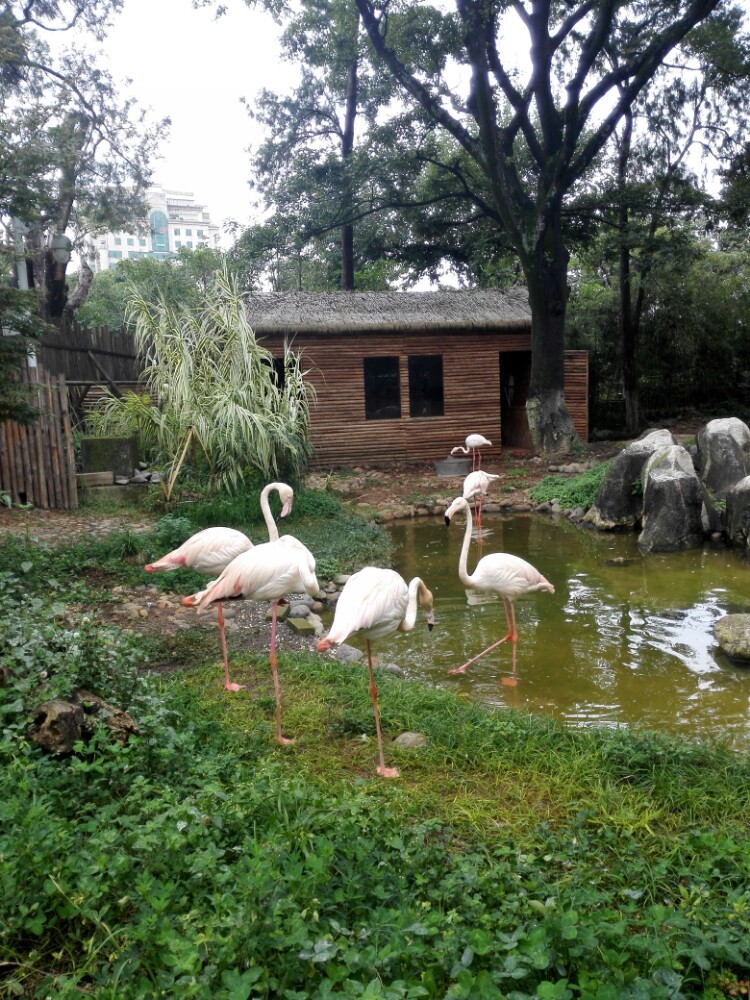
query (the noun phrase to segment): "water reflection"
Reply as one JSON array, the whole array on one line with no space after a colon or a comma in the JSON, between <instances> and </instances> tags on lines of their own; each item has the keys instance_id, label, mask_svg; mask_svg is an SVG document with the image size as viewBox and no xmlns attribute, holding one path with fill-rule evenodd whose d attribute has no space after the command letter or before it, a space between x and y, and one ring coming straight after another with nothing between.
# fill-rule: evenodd
<instances>
[{"instance_id":1,"label":"water reflection","mask_svg":"<svg viewBox=\"0 0 750 1000\"><path fill-rule=\"evenodd\" d=\"M575 726L607 725L659 729L693 736L727 738L737 747L746 747L750 733L750 668L735 667L721 655L713 635L716 620L729 612L750 612L750 565L738 552L711 545L687 553L641 557L635 545L635 535L602 535L536 515L503 516L484 513L484 553L506 550L526 558L555 585L556 594L540 593L518 601L518 687L504 687L500 680L511 672L511 645L507 642L453 678L448 673L506 633L502 601L469 601L456 573L464 526L461 517L448 530L438 518L400 523L392 528L398 570L407 579L421 575L435 595L436 627L430 634L419 619L414 632L381 643L380 658L398 662L406 672L497 706L511 706L553 715ZM475 542L468 557L470 573L478 558Z\"/></svg>"}]
</instances>

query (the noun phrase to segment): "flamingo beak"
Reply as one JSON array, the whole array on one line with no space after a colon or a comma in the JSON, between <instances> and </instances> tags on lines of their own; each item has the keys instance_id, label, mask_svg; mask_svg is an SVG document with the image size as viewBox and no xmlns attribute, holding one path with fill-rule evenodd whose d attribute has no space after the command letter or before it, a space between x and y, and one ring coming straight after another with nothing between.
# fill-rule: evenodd
<instances>
[{"instance_id":1,"label":"flamingo beak","mask_svg":"<svg viewBox=\"0 0 750 1000\"><path fill-rule=\"evenodd\" d=\"M429 612L426 619L427 621L428 630L431 631L433 630L435 621L433 612Z\"/></svg>"},{"instance_id":2,"label":"flamingo beak","mask_svg":"<svg viewBox=\"0 0 750 1000\"><path fill-rule=\"evenodd\" d=\"M293 501L289 500L284 504L280 513L280 517L283 518L287 516L291 512L292 508Z\"/></svg>"}]
</instances>

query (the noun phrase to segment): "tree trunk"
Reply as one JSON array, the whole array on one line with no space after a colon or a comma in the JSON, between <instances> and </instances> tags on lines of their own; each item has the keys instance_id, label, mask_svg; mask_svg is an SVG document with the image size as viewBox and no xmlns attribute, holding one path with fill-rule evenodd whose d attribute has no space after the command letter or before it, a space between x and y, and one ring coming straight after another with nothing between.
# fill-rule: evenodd
<instances>
[{"instance_id":1,"label":"tree trunk","mask_svg":"<svg viewBox=\"0 0 750 1000\"><path fill-rule=\"evenodd\" d=\"M65 307L65 317L69 319L73 317L78 310L82 307L88 296L94 277L94 273L83 257L81 257L77 283L75 289L68 297Z\"/></svg>"},{"instance_id":2,"label":"tree trunk","mask_svg":"<svg viewBox=\"0 0 750 1000\"><path fill-rule=\"evenodd\" d=\"M359 30L360 17L357 11L354 35L355 45L351 63L348 70L344 127L342 135L341 147L342 161L344 169L344 186L342 192L343 209L346 216L351 215L353 196L350 177L347 172L354 146L354 134L357 111L358 89L358 56L356 46ZM341 252L342 256L341 279L341 289L345 291L354 290L354 229L352 223L345 223L341 229Z\"/></svg>"},{"instance_id":3,"label":"tree trunk","mask_svg":"<svg viewBox=\"0 0 750 1000\"><path fill-rule=\"evenodd\" d=\"M543 250L526 262L525 271L532 317L531 346L532 357L530 382L526 408L533 449L540 454L567 454L578 437L564 398L564 331L567 300L567 270L568 256L561 238L557 236L554 240L556 251L549 257Z\"/></svg>"},{"instance_id":4,"label":"tree trunk","mask_svg":"<svg viewBox=\"0 0 750 1000\"><path fill-rule=\"evenodd\" d=\"M619 272L618 279L619 301L619 331L622 360L623 390L625 409L625 431L628 436L636 436L639 430L640 420L639 410L637 354L640 317L635 314L633 309L630 220L625 198L628 165L631 152L633 116L630 110L623 118L623 133L617 163L617 177L619 197L618 218L619 244Z\"/></svg>"}]
</instances>

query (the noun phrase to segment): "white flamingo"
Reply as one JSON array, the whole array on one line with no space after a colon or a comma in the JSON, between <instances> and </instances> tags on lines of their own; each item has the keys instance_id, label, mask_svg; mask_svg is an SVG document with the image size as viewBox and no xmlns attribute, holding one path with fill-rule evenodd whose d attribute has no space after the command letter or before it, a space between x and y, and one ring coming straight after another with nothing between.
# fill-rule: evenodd
<instances>
[{"instance_id":1,"label":"white flamingo","mask_svg":"<svg viewBox=\"0 0 750 1000\"><path fill-rule=\"evenodd\" d=\"M315 573L315 561L308 549L294 539L295 545L281 539L255 546L237 556L205 590L184 599L183 604L196 606L199 614L213 603L235 598L272 602L272 622L269 655L273 678L276 709L276 741L285 746L295 741L281 736L281 706L276 651L277 611L279 602L289 594L303 592L316 597L320 590Z\"/></svg>"},{"instance_id":2,"label":"white flamingo","mask_svg":"<svg viewBox=\"0 0 750 1000\"><path fill-rule=\"evenodd\" d=\"M495 592L503 598L508 630L507 634L461 666L448 672L452 674L461 673L479 658L509 639L513 646L512 674L510 678L503 678L503 683L512 686L516 685L516 657L518 637L515 615L515 602L519 597L539 591L555 592L553 585L529 563L521 558L508 553L490 553L479 560L474 572L470 575L467 570L467 560L472 530L471 506L464 497L457 497L445 512L446 525L450 525L451 519L458 511L465 511L466 524L459 562L458 575L464 586L470 589Z\"/></svg>"},{"instance_id":3,"label":"white flamingo","mask_svg":"<svg viewBox=\"0 0 750 1000\"><path fill-rule=\"evenodd\" d=\"M467 455L471 452L472 456L472 468L474 471L480 468L481 464L481 448L492 446L492 442L479 433L472 433L467 436L465 440L465 446L456 446L451 451L451 456L460 453Z\"/></svg>"},{"instance_id":4,"label":"white flamingo","mask_svg":"<svg viewBox=\"0 0 750 1000\"><path fill-rule=\"evenodd\" d=\"M253 547L252 541L241 531L225 527L211 527L193 534L180 546L153 563L144 566L145 572L171 571L181 568L192 569L204 575L213 577L219 574L237 556ZM272 491L276 490L282 503L280 517L286 517L292 509L293 491L287 484L276 482L266 485L261 493L260 504L270 540L279 540L279 531L270 509L269 496ZM243 686L230 681L223 609L220 602L217 608L217 620L220 632L223 661L225 690L238 692Z\"/></svg>"},{"instance_id":5,"label":"white flamingo","mask_svg":"<svg viewBox=\"0 0 750 1000\"><path fill-rule=\"evenodd\" d=\"M429 630L434 626L433 596L421 579L415 576L407 586L403 578L393 570L366 566L347 580L337 602L332 626L327 636L319 641L316 647L319 652L327 651L333 645L339 645L355 632L366 640L370 685L379 755L378 775L390 778L399 777L398 769L385 767L382 738L372 660L371 642L398 631L405 632L411 631L415 625L418 601L425 610Z\"/></svg>"},{"instance_id":6,"label":"white flamingo","mask_svg":"<svg viewBox=\"0 0 750 1000\"><path fill-rule=\"evenodd\" d=\"M481 546L482 537L481 530L481 518L483 498L488 494L489 487L493 481L501 479L500 475L487 473L482 470L477 470L466 476L463 485L463 498L474 502L476 517L476 534L478 542Z\"/></svg>"}]
</instances>

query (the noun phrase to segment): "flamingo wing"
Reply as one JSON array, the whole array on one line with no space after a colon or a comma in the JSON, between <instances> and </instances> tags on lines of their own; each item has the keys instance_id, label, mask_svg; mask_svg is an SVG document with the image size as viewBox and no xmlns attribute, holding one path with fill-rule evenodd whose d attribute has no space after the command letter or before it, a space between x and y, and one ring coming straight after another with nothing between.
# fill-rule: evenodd
<instances>
[{"instance_id":1,"label":"flamingo wing","mask_svg":"<svg viewBox=\"0 0 750 1000\"><path fill-rule=\"evenodd\" d=\"M235 558L252 547L252 541L239 530L223 527L211 527L198 532L191 536L179 547L145 568L149 571L170 570L182 567L192 569L207 575L217 574Z\"/></svg>"},{"instance_id":2,"label":"flamingo wing","mask_svg":"<svg viewBox=\"0 0 750 1000\"><path fill-rule=\"evenodd\" d=\"M481 559L471 577L472 585L481 589L492 590L510 600L515 600L520 596L540 590L548 590L554 593L554 588L538 570L525 560L509 553L492 553Z\"/></svg>"},{"instance_id":3,"label":"flamingo wing","mask_svg":"<svg viewBox=\"0 0 750 1000\"><path fill-rule=\"evenodd\" d=\"M332 626L328 636L329 641L338 644L354 633L360 633L371 640L395 632L405 615L408 603L408 589L402 578L392 570L365 567L347 581L338 600Z\"/></svg>"}]
</instances>

